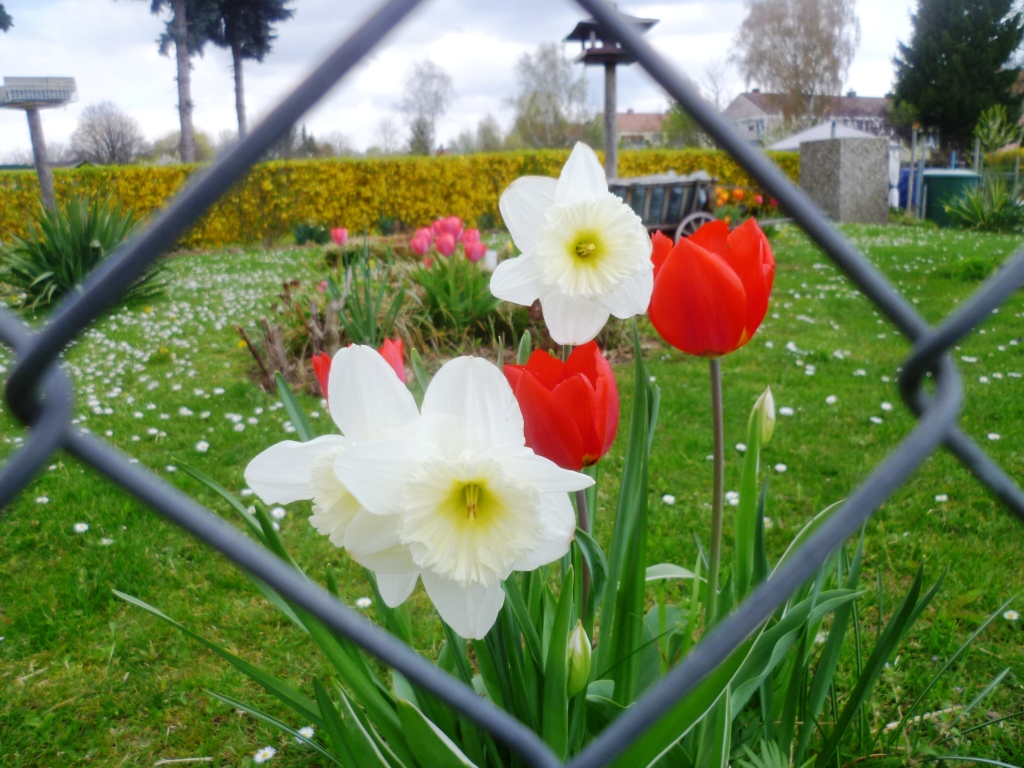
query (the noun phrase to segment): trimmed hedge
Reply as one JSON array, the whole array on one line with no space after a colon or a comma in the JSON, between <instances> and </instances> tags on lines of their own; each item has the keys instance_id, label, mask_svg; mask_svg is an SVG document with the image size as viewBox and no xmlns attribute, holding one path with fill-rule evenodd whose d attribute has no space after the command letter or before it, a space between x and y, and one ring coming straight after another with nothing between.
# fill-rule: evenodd
<instances>
[{"instance_id":1,"label":"trimmed hedge","mask_svg":"<svg viewBox=\"0 0 1024 768\"><path fill-rule=\"evenodd\" d=\"M422 226L441 215L457 215L472 224L487 214L498 222L498 200L501 192L517 177L528 174L557 176L569 153L565 149L456 156L276 161L255 165L180 241L183 247L204 248L243 243L270 243L288 232L295 223L311 222L348 227L351 232L373 231L383 217L401 221L409 227ZM167 166L109 166L54 170L54 187L59 202L73 196L106 196L144 218L161 208L201 165ZM725 153L715 150L640 150L620 153L620 176L635 176L672 171L685 174L703 169L727 185L752 186L751 180ZM27 234L27 222L39 203L37 178L33 171L0 172L0 241ZM797 180L799 161L797 152L768 153L787 175Z\"/></svg>"}]
</instances>

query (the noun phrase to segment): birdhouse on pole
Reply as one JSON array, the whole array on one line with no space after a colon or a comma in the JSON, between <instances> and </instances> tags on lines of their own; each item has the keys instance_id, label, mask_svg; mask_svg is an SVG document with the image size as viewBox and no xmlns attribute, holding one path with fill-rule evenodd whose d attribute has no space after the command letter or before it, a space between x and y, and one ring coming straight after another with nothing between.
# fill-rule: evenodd
<instances>
[{"instance_id":1,"label":"birdhouse on pole","mask_svg":"<svg viewBox=\"0 0 1024 768\"><path fill-rule=\"evenodd\" d=\"M608 178L618 177L617 162L618 134L617 121L616 66L635 63L636 59L622 47L621 42L612 32L603 28L597 20L591 18L580 22L564 40L569 41L580 41L583 53L575 60L586 65L603 66L605 70L605 96L604 119L605 154L605 170ZM658 19L642 18L620 13L620 18L644 33L657 23Z\"/></svg>"},{"instance_id":2,"label":"birdhouse on pole","mask_svg":"<svg viewBox=\"0 0 1024 768\"><path fill-rule=\"evenodd\" d=\"M52 177L47 155L39 109L63 106L78 99L75 79L68 77L4 77L4 84L0 89L0 107L25 110L27 116L42 200L44 205L52 211L56 208Z\"/></svg>"}]
</instances>

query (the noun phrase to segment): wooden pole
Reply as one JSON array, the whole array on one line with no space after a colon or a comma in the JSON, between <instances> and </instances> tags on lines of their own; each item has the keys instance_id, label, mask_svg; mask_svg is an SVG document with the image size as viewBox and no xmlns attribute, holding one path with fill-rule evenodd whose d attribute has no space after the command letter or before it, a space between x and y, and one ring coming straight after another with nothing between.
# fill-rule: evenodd
<instances>
[{"instance_id":1,"label":"wooden pole","mask_svg":"<svg viewBox=\"0 0 1024 768\"><path fill-rule=\"evenodd\" d=\"M605 102L604 123L605 145L605 167L606 175L609 179L618 177L617 156L617 146L618 142L617 123L616 65L612 63L605 63Z\"/></svg>"},{"instance_id":2,"label":"wooden pole","mask_svg":"<svg viewBox=\"0 0 1024 768\"><path fill-rule=\"evenodd\" d=\"M47 154L40 113L37 107L28 107L26 111L30 132L36 168L40 186L40 191L43 204L46 208L52 211L56 210L56 206L52 176Z\"/></svg>"}]
</instances>

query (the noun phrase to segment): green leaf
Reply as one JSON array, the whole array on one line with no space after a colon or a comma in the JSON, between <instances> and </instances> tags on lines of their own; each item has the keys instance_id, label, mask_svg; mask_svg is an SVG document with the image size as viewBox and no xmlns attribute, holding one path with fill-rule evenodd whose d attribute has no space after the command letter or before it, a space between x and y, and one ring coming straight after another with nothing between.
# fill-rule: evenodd
<instances>
[{"instance_id":1,"label":"green leaf","mask_svg":"<svg viewBox=\"0 0 1024 768\"><path fill-rule=\"evenodd\" d=\"M318 677L314 675L313 680L314 692L329 740L337 754L341 756L344 762L349 765L360 765L352 751L346 727L333 701Z\"/></svg>"},{"instance_id":2,"label":"green leaf","mask_svg":"<svg viewBox=\"0 0 1024 768\"><path fill-rule=\"evenodd\" d=\"M422 401L428 385L428 377L421 357L417 350L413 348L410 354L410 359L414 374L414 384L416 393L419 395L419 400Z\"/></svg>"},{"instance_id":3,"label":"green leaf","mask_svg":"<svg viewBox=\"0 0 1024 768\"><path fill-rule=\"evenodd\" d=\"M420 764L432 768L466 768L475 766L449 737L429 720L409 701L399 698L397 703L398 711L407 740L416 746L417 759Z\"/></svg>"},{"instance_id":4,"label":"green leaf","mask_svg":"<svg viewBox=\"0 0 1024 768\"><path fill-rule=\"evenodd\" d=\"M701 746L695 768L728 768L729 763L732 719L732 711L729 687L725 687L707 714L702 724L704 737L701 742Z\"/></svg>"},{"instance_id":5,"label":"green leaf","mask_svg":"<svg viewBox=\"0 0 1024 768\"><path fill-rule=\"evenodd\" d=\"M779 567L797 552L800 548L818 529L845 501L845 499L836 502L826 507L816 515L800 530L787 547L782 557L776 565L773 571L777 571Z\"/></svg>"},{"instance_id":6,"label":"green leaf","mask_svg":"<svg viewBox=\"0 0 1024 768\"><path fill-rule=\"evenodd\" d=\"M362 721L355 711L349 698L343 689L337 688L341 701L341 708L349 738L349 748L356 759L355 764L361 768L390 768L390 764L379 749L375 740L364 726Z\"/></svg>"},{"instance_id":7,"label":"green leaf","mask_svg":"<svg viewBox=\"0 0 1024 768\"><path fill-rule=\"evenodd\" d=\"M567 644L573 603L574 571L570 566L563 580L561 592L552 628L544 674L544 683L541 730L543 739L560 759L566 759L568 747Z\"/></svg>"},{"instance_id":8,"label":"green leaf","mask_svg":"<svg viewBox=\"0 0 1024 768\"><path fill-rule=\"evenodd\" d=\"M299 438L303 442L310 441L316 437L305 413L299 404L288 383L280 372L275 372L275 380L278 392Z\"/></svg>"},{"instance_id":9,"label":"green leaf","mask_svg":"<svg viewBox=\"0 0 1024 768\"><path fill-rule=\"evenodd\" d=\"M207 639L167 616L156 608L139 599L116 590L111 590L117 597L144 610L193 638L227 661L285 704L293 709L304 719L321 727L322 721L315 703L287 684L228 651L219 645Z\"/></svg>"},{"instance_id":10,"label":"green leaf","mask_svg":"<svg viewBox=\"0 0 1024 768\"><path fill-rule=\"evenodd\" d=\"M758 495L757 482L761 444L760 425L757 404L748 419L747 436L747 447L744 457L740 481L739 500L735 521L735 564L734 571L737 602L741 602L750 591L755 561Z\"/></svg>"},{"instance_id":11,"label":"green leaf","mask_svg":"<svg viewBox=\"0 0 1024 768\"><path fill-rule=\"evenodd\" d=\"M526 647L538 668L542 670L544 662L542 655L541 641L534 624L530 619L528 610L524 600L518 582L513 574L501 584L506 596L507 602L512 611L519 629L524 638Z\"/></svg>"},{"instance_id":12,"label":"green leaf","mask_svg":"<svg viewBox=\"0 0 1024 768\"><path fill-rule=\"evenodd\" d=\"M592 597L590 598L593 603L600 603L608 583L608 564L604 553L600 546L592 536L578 527L575 534L577 543L589 569L591 576Z\"/></svg>"},{"instance_id":13,"label":"green leaf","mask_svg":"<svg viewBox=\"0 0 1024 768\"><path fill-rule=\"evenodd\" d=\"M212 697L217 699L237 710L242 711L279 729L314 750L327 759L338 765L344 765L341 760L314 741L303 736L295 729L270 715L260 710L229 697L207 689L204 691Z\"/></svg>"},{"instance_id":14,"label":"green leaf","mask_svg":"<svg viewBox=\"0 0 1024 768\"><path fill-rule=\"evenodd\" d=\"M239 515L248 528L261 543L266 543L262 529L253 516L248 511L247 507L229 491L212 478L199 470L178 459L174 459L174 463L193 478L205 485L224 499Z\"/></svg>"},{"instance_id":15,"label":"green leaf","mask_svg":"<svg viewBox=\"0 0 1024 768\"><path fill-rule=\"evenodd\" d=\"M668 563L661 563L646 567L645 581L649 583L663 580L682 579L689 579L694 578L694 574L690 571L680 566Z\"/></svg>"},{"instance_id":16,"label":"green leaf","mask_svg":"<svg viewBox=\"0 0 1024 768\"><path fill-rule=\"evenodd\" d=\"M531 331L525 330L522 336L518 347L517 356L517 365L526 365L531 354L532 350L532 342L530 332Z\"/></svg>"}]
</instances>

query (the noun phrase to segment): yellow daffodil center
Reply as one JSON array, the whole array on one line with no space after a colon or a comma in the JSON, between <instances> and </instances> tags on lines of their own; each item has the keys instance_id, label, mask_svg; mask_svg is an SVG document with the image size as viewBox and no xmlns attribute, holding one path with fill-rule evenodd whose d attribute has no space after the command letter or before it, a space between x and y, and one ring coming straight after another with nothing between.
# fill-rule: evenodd
<instances>
[{"instance_id":1,"label":"yellow daffodil center","mask_svg":"<svg viewBox=\"0 0 1024 768\"><path fill-rule=\"evenodd\" d=\"M467 586L474 584L489 585L508 576L516 562L535 547L540 533L540 499L535 487L518 483L505 474L497 460L487 456L466 452L454 460L436 459L427 462L410 481L399 531L400 542L409 545L414 562L421 567Z\"/></svg>"},{"instance_id":2,"label":"yellow daffodil center","mask_svg":"<svg viewBox=\"0 0 1024 768\"><path fill-rule=\"evenodd\" d=\"M596 251L596 244L589 242L578 242L575 247L576 255L581 258L586 258Z\"/></svg>"},{"instance_id":3,"label":"yellow daffodil center","mask_svg":"<svg viewBox=\"0 0 1024 768\"><path fill-rule=\"evenodd\" d=\"M596 267L595 263L604 255L606 251L599 233L595 231L578 231L569 239L570 249L570 257L574 257L577 267Z\"/></svg>"}]
</instances>

